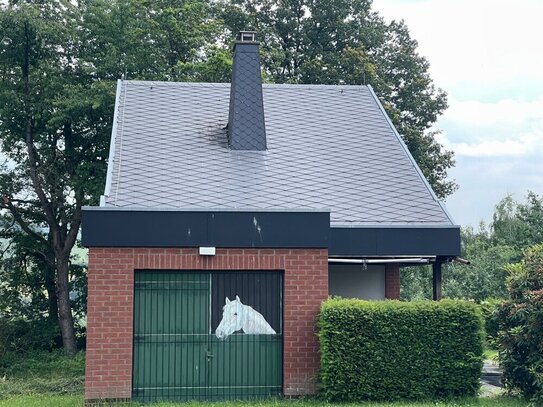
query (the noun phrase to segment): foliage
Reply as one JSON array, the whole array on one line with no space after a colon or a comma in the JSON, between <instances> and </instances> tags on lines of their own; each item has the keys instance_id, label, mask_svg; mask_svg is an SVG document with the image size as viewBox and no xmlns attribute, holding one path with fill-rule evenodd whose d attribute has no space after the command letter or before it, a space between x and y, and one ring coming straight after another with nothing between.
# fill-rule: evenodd
<instances>
[{"instance_id":1,"label":"foliage","mask_svg":"<svg viewBox=\"0 0 543 407\"><path fill-rule=\"evenodd\" d=\"M16 225L16 232L23 232L34 240L24 248L34 248L43 253L41 257L43 277L48 282L54 281L54 290L57 302L58 320L66 352L73 354L76 350L75 330L70 298L70 281L74 276L70 269L70 255L76 241L81 221L81 206L97 202L98 192L104 177L113 101L112 87L108 83L94 81L88 71L78 34L79 15L75 5L62 1L44 2L11 2L1 8L0 23L5 29L3 40L0 44L1 65L0 98L0 140L2 150L8 161L0 171L1 206L9 223Z\"/></svg>"},{"instance_id":2,"label":"foliage","mask_svg":"<svg viewBox=\"0 0 543 407\"><path fill-rule=\"evenodd\" d=\"M499 312L502 304L504 300L502 299L490 298L480 302L481 312L483 317L485 330L486 338L490 345L494 345L496 340L498 336L499 326Z\"/></svg>"},{"instance_id":3,"label":"foliage","mask_svg":"<svg viewBox=\"0 0 543 407\"><path fill-rule=\"evenodd\" d=\"M500 330L498 335L499 353L500 364L504 370L503 378L505 385L511 389L518 389L528 399L539 402L543 402L543 255L543 243L526 249L523 254L523 261L507 267L508 276L507 281L507 287L510 298L504 302L500 310L499 317Z\"/></svg>"},{"instance_id":4,"label":"foliage","mask_svg":"<svg viewBox=\"0 0 543 407\"><path fill-rule=\"evenodd\" d=\"M421 266L402 267L400 278L400 298L403 300L432 300L432 266L421 265ZM447 273L443 273L445 278L447 277Z\"/></svg>"},{"instance_id":5,"label":"foliage","mask_svg":"<svg viewBox=\"0 0 543 407\"><path fill-rule=\"evenodd\" d=\"M58 335L58 326L50 324L48 320L44 319L37 319L33 321L29 321L21 319L8 319L4 317L0 317L0 373L10 365L13 357L19 358L27 355L29 351L36 350L49 350L55 347L55 340Z\"/></svg>"},{"instance_id":6,"label":"foliage","mask_svg":"<svg viewBox=\"0 0 543 407\"><path fill-rule=\"evenodd\" d=\"M73 357L68 357L59 350L52 351L38 351L15 353L8 356L9 361L7 364L3 359L0 375L10 378L28 379L32 377L37 378L66 378L83 376L85 365L85 352L79 352Z\"/></svg>"},{"instance_id":7,"label":"foliage","mask_svg":"<svg viewBox=\"0 0 543 407\"><path fill-rule=\"evenodd\" d=\"M4 230L2 234L10 248L0 266L4 283L0 289L0 309L4 313L24 313L25 309L48 316L52 324L59 324L65 349L72 354L77 350L74 322L84 313L86 270L70 260L79 230L82 205L97 204L104 183L115 95L115 80L123 75L138 79L177 79L179 63L189 67L202 62L204 45L214 44L213 30L217 23L210 19L211 5L203 0L152 1L142 0L83 0L76 3L59 0L43 2L28 1L0 2L0 22L3 37L0 48L0 143L6 162L0 168L0 206ZM207 75L211 76L216 68L210 62L200 68L192 68L202 80ZM218 52L214 64L224 60Z\"/></svg>"},{"instance_id":8,"label":"foliage","mask_svg":"<svg viewBox=\"0 0 543 407\"><path fill-rule=\"evenodd\" d=\"M115 81L123 76L128 79L153 80L187 80L178 74L178 65L193 66L207 60L207 48L213 48L217 37L218 23L214 18L211 3L203 0L83 0L78 3L82 21L81 43L86 65L92 67L89 72L95 80Z\"/></svg>"},{"instance_id":9,"label":"foliage","mask_svg":"<svg viewBox=\"0 0 543 407\"><path fill-rule=\"evenodd\" d=\"M493 240L496 245L506 245L517 249L517 261L521 259L521 251L529 246L543 242L543 198L528 190L525 202L515 202L510 194L498 203L493 218Z\"/></svg>"},{"instance_id":10,"label":"foliage","mask_svg":"<svg viewBox=\"0 0 543 407\"><path fill-rule=\"evenodd\" d=\"M50 251L50 247L22 232L14 225L5 225L0 234L6 240L0 259L0 314L6 319L34 321L47 319L52 326L58 326L58 310L55 283L54 256ZM86 313L86 267L83 260L75 254L71 254L69 267L71 279L69 285L72 309L77 320L83 317Z\"/></svg>"},{"instance_id":11,"label":"foliage","mask_svg":"<svg viewBox=\"0 0 543 407\"><path fill-rule=\"evenodd\" d=\"M448 264L444 274L444 297L454 298L472 299L479 302L489 298L505 298L506 294L505 283L505 266L517 256L517 249L502 243L496 244L493 238L494 234L490 234L482 224L479 231L475 232L470 228L465 228L461 230L462 248L462 256L470 261L469 265L454 263Z\"/></svg>"},{"instance_id":12,"label":"foliage","mask_svg":"<svg viewBox=\"0 0 543 407\"><path fill-rule=\"evenodd\" d=\"M208 50L208 55L206 60L196 63L188 63L178 62L175 69L178 78L183 81L196 82L204 82L229 83L231 79L232 55L231 51L227 49L223 49L219 47L213 47Z\"/></svg>"},{"instance_id":13,"label":"foliage","mask_svg":"<svg viewBox=\"0 0 543 407\"><path fill-rule=\"evenodd\" d=\"M255 29L263 43L262 58L266 76L273 82L279 83L346 84L371 84L412 154L431 184L438 197L444 198L452 193L456 188L454 181L446 180L447 169L454 165L453 153L445 150L436 140L435 133L429 130L447 106L446 93L440 89L436 89L429 75L429 62L417 53L417 42L412 38L404 21L387 23L375 12L371 10L371 0L340 0L313 2L305 0L231 0L224 3L221 16L226 26L225 38L239 31L249 28Z\"/></svg>"},{"instance_id":14,"label":"foliage","mask_svg":"<svg viewBox=\"0 0 543 407\"><path fill-rule=\"evenodd\" d=\"M74 395L81 394L83 390L85 358L84 353L78 353L72 358L68 357L58 350L53 352L41 351L27 352L16 354L10 354L7 358L3 358L0 367L0 399L10 398L21 395L39 394L60 395Z\"/></svg>"},{"instance_id":15,"label":"foliage","mask_svg":"<svg viewBox=\"0 0 543 407\"><path fill-rule=\"evenodd\" d=\"M468 302L447 300L439 302L401 302L397 301L369 302L358 300L332 299L323 303L318 321L320 342L322 395L329 401L340 401L357 402L366 400L427 399L452 397L475 396L479 388L479 378L482 366L482 321L479 309L476 305Z\"/></svg>"}]
</instances>

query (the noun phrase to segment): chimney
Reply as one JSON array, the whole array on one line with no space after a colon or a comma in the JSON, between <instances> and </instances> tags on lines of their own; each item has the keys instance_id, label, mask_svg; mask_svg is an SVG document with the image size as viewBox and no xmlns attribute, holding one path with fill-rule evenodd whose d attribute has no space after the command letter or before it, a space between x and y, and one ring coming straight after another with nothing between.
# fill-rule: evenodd
<instances>
[{"instance_id":1,"label":"chimney","mask_svg":"<svg viewBox=\"0 0 543 407\"><path fill-rule=\"evenodd\" d=\"M259 50L259 44L256 40L256 33L252 31L240 31L234 46L234 51L230 98L228 129L228 137L229 147L234 150L266 150L266 139L264 115Z\"/></svg>"}]
</instances>

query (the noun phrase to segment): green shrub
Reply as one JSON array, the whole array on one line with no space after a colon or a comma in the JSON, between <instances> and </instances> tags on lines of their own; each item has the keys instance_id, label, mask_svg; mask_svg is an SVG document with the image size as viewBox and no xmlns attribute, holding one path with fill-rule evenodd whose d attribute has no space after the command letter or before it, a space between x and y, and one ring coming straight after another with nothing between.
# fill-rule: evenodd
<instances>
[{"instance_id":1,"label":"green shrub","mask_svg":"<svg viewBox=\"0 0 543 407\"><path fill-rule=\"evenodd\" d=\"M431 399L470 396L477 395L482 364L482 320L479 308L476 304L460 301L445 300L440 302L421 301L413 302L386 301L370 302L360 300L330 299L323 303L319 317L319 332L321 356L321 393L328 401L344 401L357 402L365 400Z\"/></svg>"},{"instance_id":2,"label":"green shrub","mask_svg":"<svg viewBox=\"0 0 543 407\"><path fill-rule=\"evenodd\" d=\"M53 351L35 351L27 353L17 354L11 353L2 363L3 367L0 367L0 376L5 376L10 379L15 378L29 378L33 377L44 378L67 378L84 376L85 360L85 352L80 352L72 357L66 355L62 349L58 349Z\"/></svg>"},{"instance_id":3,"label":"green shrub","mask_svg":"<svg viewBox=\"0 0 543 407\"><path fill-rule=\"evenodd\" d=\"M481 302L480 305L483 318L486 337L489 343L493 345L497 339L499 327L499 311L504 300L502 299L488 299Z\"/></svg>"},{"instance_id":4,"label":"green shrub","mask_svg":"<svg viewBox=\"0 0 543 407\"><path fill-rule=\"evenodd\" d=\"M56 341L59 331L57 326L45 319L39 319L34 321L30 321L23 319L9 319L0 316L0 370L5 364L5 360L12 354L19 355L38 350L52 350L56 345Z\"/></svg>"},{"instance_id":5,"label":"green shrub","mask_svg":"<svg viewBox=\"0 0 543 407\"><path fill-rule=\"evenodd\" d=\"M519 390L527 398L533 401L543 402L543 243L527 249L524 253L524 257L521 263L511 265L506 268L508 273L507 284L510 299L504 302L500 310L499 317L500 330L498 336L499 360L504 372L503 377L505 385L511 389Z\"/></svg>"}]
</instances>

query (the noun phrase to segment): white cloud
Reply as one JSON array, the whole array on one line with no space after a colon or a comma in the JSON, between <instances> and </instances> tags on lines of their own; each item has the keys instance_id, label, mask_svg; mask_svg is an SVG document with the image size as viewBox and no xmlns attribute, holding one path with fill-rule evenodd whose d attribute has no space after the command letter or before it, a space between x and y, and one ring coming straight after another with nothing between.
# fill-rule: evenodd
<instances>
[{"instance_id":1,"label":"white cloud","mask_svg":"<svg viewBox=\"0 0 543 407\"><path fill-rule=\"evenodd\" d=\"M510 84L528 94L532 94L529 84L535 82L541 84L543 80L543 52L539 52L543 35L543 25L540 21L543 14L543 0L525 0L512 2L507 0L431 0L416 1L396 0L374 0L373 8L387 19L405 20L413 37L418 40L420 53L428 58L431 64L430 71L437 84L445 89L477 87L491 89L497 87L506 87Z\"/></svg>"},{"instance_id":2,"label":"white cloud","mask_svg":"<svg viewBox=\"0 0 543 407\"><path fill-rule=\"evenodd\" d=\"M473 157L498 156L506 157L509 156L516 156L531 155L539 151L543 151L543 134L530 133L521 135L517 139L497 140L493 140L471 143L452 143L448 140L444 138L440 140L448 149L452 149L456 155L469 156Z\"/></svg>"},{"instance_id":3,"label":"white cloud","mask_svg":"<svg viewBox=\"0 0 543 407\"><path fill-rule=\"evenodd\" d=\"M435 127L444 129L443 133L439 136L438 141L459 155L472 156L517 156L538 154L543 152L543 96L539 99L534 101L524 101L508 99L492 103L476 101L451 101L451 106Z\"/></svg>"},{"instance_id":4,"label":"white cloud","mask_svg":"<svg viewBox=\"0 0 543 407\"><path fill-rule=\"evenodd\" d=\"M469 125L488 126L496 127L499 126L524 126L534 123L543 124L543 94L539 99L532 101L527 101L510 99L500 100L492 103L473 100L471 101L459 101L452 98L450 101L450 106L445 113L447 120L459 122Z\"/></svg>"},{"instance_id":5,"label":"white cloud","mask_svg":"<svg viewBox=\"0 0 543 407\"><path fill-rule=\"evenodd\" d=\"M507 0L374 0L372 7L388 20L405 20L414 39L419 42L419 52L429 60L431 75L437 85L449 92L449 108L437 123L436 128L444 130L438 141L456 153L456 167L449 170L449 176L458 182L461 188L446 201L454 218L462 225L477 225L480 220L490 221L496 203L509 193L520 201L528 190L543 194L543 53L541 49L543 0L524 0L511 2Z\"/></svg>"}]
</instances>

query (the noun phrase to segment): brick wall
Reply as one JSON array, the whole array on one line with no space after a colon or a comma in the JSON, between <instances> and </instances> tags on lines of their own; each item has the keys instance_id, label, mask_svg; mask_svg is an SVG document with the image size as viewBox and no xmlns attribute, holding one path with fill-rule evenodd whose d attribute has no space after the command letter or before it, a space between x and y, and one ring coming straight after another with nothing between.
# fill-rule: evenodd
<instances>
[{"instance_id":1,"label":"brick wall","mask_svg":"<svg viewBox=\"0 0 543 407\"><path fill-rule=\"evenodd\" d=\"M400 269L399 264L394 263L385 265L385 299L400 299Z\"/></svg>"},{"instance_id":2,"label":"brick wall","mask_svg":"<svg viewBox=\"0 0 543 407\"><path fill-rule=\"evenodd\" d=\"M117 248L89 248L89 255L86 373L85 400L110 399L127 399L131 397L133 306L134 269L222 270L284 270L284 395L310 394L315 392L315 376L319 365L318 340L315 334L315 319L321 303L328 296L328 266L326 249L218 249L215 256L205 257L199 256L196 249L139 249Z\"/></svg>"}]
</instances>

